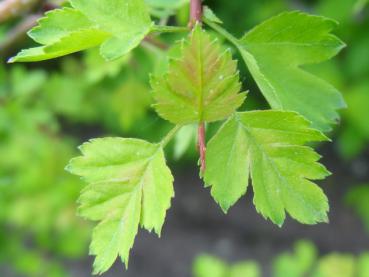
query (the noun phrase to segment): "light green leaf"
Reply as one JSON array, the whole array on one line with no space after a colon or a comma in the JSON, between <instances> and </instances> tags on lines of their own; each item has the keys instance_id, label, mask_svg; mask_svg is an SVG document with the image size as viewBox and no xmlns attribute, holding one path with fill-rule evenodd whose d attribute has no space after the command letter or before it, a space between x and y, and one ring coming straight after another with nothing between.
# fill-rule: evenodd
<instances>
[{"instance_id":1,"label":"light green leaf","mask_svg":"<svg viewBox=\"0 0 369 277\"><path fill-rule=\"evenodd\" d=\"M89 184L82 192L79 200L81 216L94 221L101 221L94 230L90 251L92 255L96 256L94 267L94 273L102 273L109 269L119 254L124 264L128 264L129 252L133 245L138 229L138 225L150 231L154 229L159 236L165 219L166 210L169 208L171 199L174 195L172 183L174 179L165 163L165 158L161 146L136 139L110 138L96 139L84 144L80 148L83 156L72 159L68 167L71 172L84 178Z\"/></svg>"},{"instance_id":2,"label":"light green leaf","mask_svg":"<svg viewBox=\"0 0 369 277\"><path fill-rule=\"evenodd\" d=\"M189 3L189 0L174 0L176 1L170 0L145 0L145 1L150 7L160 9L169 9L167 10L173 9L177 9L184 5Z\"/></svg>"},{"instance_id":3,"label":"light green leaf","mask_svg":"<svg viewBox=\"0 0 369 277\"><path fill-rule=\"evenodd\" d=\"M286 252L281 254L277 256L273 262L273 277L301 277L308 276L317 260L318 256L317 250L315 246L312 242L302 240L295 243L293 253Z\"/></svg>"},{"instance_id":4,"label":"light green leaf","mask_svg":"<svg viewBox=\"0 0 369 277\"><path fill-rule=\"evenodd\" d=\"M80 30L97 28L97 26L93 23L79 11L71 8L56 9L45 13L45 16L38 20L38 25L29 31L28 34L33 40L43 45L52 44L58 41L72 32Z\"/></svg>"},{"instance_id":5,"label":"light green leaf","mask_svg":"<svg viewBox=\"0 0 369 277\"><path fill-rule=\"evenodd\" d=\"M133 127L136 122L143 118L146 114L149 108L152 101L151 100L149 92L149 88L137 80L132 77L128 77L116 90L111 98L111 105L115 115L114 116L119 122L122 128L126 131Z\"/></svg>"},{"instance_id":6,"label":"light green leaf","mask_svg":"<svg viewBox=\"0 0 369 277\"><path fill-rule=\"evenodd\" d=\"M321 62L333 57L345 46L343 42L330 33L338 25L335 21L322 17L310 15L300 12L285 12L268 20L257 26L239 40L235 38L220 27L212 22L207 23L228 38L239 50L263 94L273 109L279 109L297 111L313 123L313 127L323 131L330 131L331 125L339 118L337 110L346 106L340 93L328 83L302 69L301 66Z\"/></svg>"},{"instance_id":7,"label":"light green leaf","mask_svg":"<svg viewBox=\"0 0 369 277\"><path fill-rule=\"evenodd\" d=\"M334 277L339 276L352 277L356 276L355 272L356 268L356 263L355 259L352 255L346 254L338 254L334 253L326 256L321 259L318 264L317 268L312 275L312 277Z\"/></svg>"},{"instance_id":8,"label":"light green leaf","mask_svg":"<svg viewBox=\"0 0 369 277\"><path fill-rule=\"evenodd\" d=\"M47 15L38 21L39 25L34 28L27 34L37 42L43 44L43 46L22 50L18 55L10 59L9 62L30 62L46 60L62 56L83 50L100 45L104 41L111 36L109 33L99 29L96 25L87 19L83 14L76 10L69 8L65 8L61 9L56 9L45 14Z\"/></svg>"},{"instance_id":9,"label":"light green leaf","mask_svg":"<svg viewBox=\"0 0 369 277\"><path fill-rule=\"evenodd\" d=\"M369 194L369 184L360 184L362 185L354 186L346 193L345 198L346 205L351 208L362 221L364 226L368 232L369 230L369 204L368 200Z\"/></svg>"},{"instance_id":10,"label":"light green leaf","mask_svg":"<svg viewBox=\"0 0 369 277\"><path fill-rule=\"evenodd\" d=\"M32 62L45 60L59 57L97 46L103 42L109 35L108 34L97 29L88 29L84 30L78 31L73 32L54 43L46 46L42 46L23 50L15 57L11 58L8 62Z\"/></svg>"},{"instance_id":11,"label":"light green leaf","mask_svg":"<svg viewBox=\"0 0 369 277\"><path fill-rule=\"evenodd\" d=\"M255 262L251 261L240 262L233 265L230 265L218 258L208 255L202 255L197 257L194 263L193 268L193 273L194 277L253 277L257 277L261 276L259 265Z\"/></svg>"},{"instance_id":12,"label":"light green leaf","mask_svg":"<svg viewBox=\"0 0 369 277\"><path fill-rule=\"evenodd\" d=\"M204 6L203 16L208 20L214 23L221 24L223 24L222 20L218 18L215 14L208 6Z\"/></svg>"},{"instance_id":13,"label":"light green leaf","mask_svg":"<svg viewBox=\"0 0 369 277\"><path fill-rule=\"evenodd\" d=\"M195 143L197 134L197 125L193 124L189 125L186 125L181 128L177 133L174 138L174 143L173 156L175 160L179 160L186 152L190 147L192 143Z\"/></svg>"},{"instance_id":14,"label":"light green leaf","mask_svg":"<svg viewBox=\"0 0 369 277\"><path fill-rule=\"evenodd\" d=\"M182 43L182 54L180 59L172 59L167 74L152 77L151 82L154 97L157 102L155 105L156 110L160 116L176 124L186 124L200 122L207 122L220 120L225 118L235 111L242 103L245 97L245 93L239 93L241 86L238 72L236 71L237 65L232 59L230 51L223 51L221 45L215 40L214 40L197 25L192 32L187 40Z\"/></svg>"},{"instance_id":15,"label":"light green leaf","mask_svg":"<svg viewBox=\"0 0 369 277\"><path fill-rule=\"evenodd\" d=\"M208 255L202 255L197 257L194 263L193 268L193 276L196 277L226 277L229 272L229 270L230 266L223 261L216 257L215 257Z\"/></svg>"},{"instance_id":16,"label":"light green leaf","mask_svg":"<svg viewBox=\"0 0 369 277\"><path fill-rule=\"evenodd\" d=\"M120 1L116 0L107 3L103 1L81 0L74 0L70 2L77 9L69 8L57 9L46 13L45 16L38 21L39 24L29 32L29 36L42 45L42 46L21 51L17 56L10 59L9 62L28 62L39 61L58 57L101 45L100 52L103 57L107 60L112 60L121 57L139 45L144 38L150 31L153 25L145 4L143 0L124 0Z\"/></svg>"},{"instance_id":17,"label":"light green leaf","mask_svg":"<svg viewBox=\"0 0 369 277\"><path fill-rule=\"evenodd\" d=\"M226 276L233 277L257 277L262 276L261 274L261 270L259 266L256 262L250 261L246 261L244 262L240 262L235 264L231 266L229 274L229 275Z\"/></svg>"},{"instance_id":18,"label":"light green leaf","mask_svg":"<svg viewBox=\"0 0 369 277\"><path fill-rule=\"evenodd\" d=\"M364 277L369 276L369 253L367 252L360 255L357 261L357 273L358 277Z\"/></svg>"},{"instance_id":19,"label":"light green leaf","mask_svg":"<svg viewBox=\"0 0 369 277\"><path fill-rule=\"evenodd\" d=\"M329 174L325 167L318 163L320 156L309 147L303 145L308 142L327 140L322 133L309 127L310 123L296 113L280 111L256 111L252 112L237 113L226 122L208 144L206 158L205 184L211 185L211 194L225 212L246 192L249 179L251 176L254 194L254 203L258 212L278 225L283 225L286 210L294 218L302 223L311 224L327 221L328 202L326 197L320 188L310 181L324 178Z\"/></svg>"},{"instance_id":20,"label":"light green leaf","mask_svg":"<svg viewBox=\"0 0 369 277\"><path fill-rule=\"evenodd\" d=\"M117 58L127 53L138 45L142 40L150 31L153 24L151 21L147 6L146 5L143 0L112 0L107 3L107 2L99 0L71 0L72 6L79 10L87 17L96 24L103 30L112 34L113 36L104 43L101 48L101 54L105 59L110 60Z\"/></svg>"}]
</instances>

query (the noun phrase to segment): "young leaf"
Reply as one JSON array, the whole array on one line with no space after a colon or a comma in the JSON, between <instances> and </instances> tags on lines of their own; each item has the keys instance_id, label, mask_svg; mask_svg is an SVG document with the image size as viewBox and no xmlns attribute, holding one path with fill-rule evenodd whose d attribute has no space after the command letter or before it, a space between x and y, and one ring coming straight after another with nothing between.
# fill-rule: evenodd
<instances>
[{"instance_id":1,"label":"young leaf","mask_svg":"<svg viewBox=\"0 0 369 277\"><path fill-rule=\"evenodd\" d=\"M43 45L35 48L27 49L22 51L16 56L9 60L9 62L26 62L39 61L58 57L101 45L100 52L103 57L107 60L112 60L124 55L136 47L151 30L153 23L152 23L146 6L143 0L113 0L108 3L103 1L81 0L70 0L75 9L70 8L56 9L45 14L45 17L39 20L39 25L34 28L29 32L29 36L37 42Z\"/></svg>"},{"instance_id":2,"label":"young leaf","mask_svg":"<svg viewBox=\"0 0 369 277\"><path fill-rule=\"evenodd\" d=\"M38 21L39 25L35 27L28 33L30 37L43 46L22 50L18 55L10 59L9 62L28 62L39 61L58 57L76 52L96 46L100 44L110 36L107 32L101 30L79 11L69 8L64 8L62 9L57 9L46 13L45 16Z\"/></svg>"},{"instance_id":3,"label":"young leaf","mask_svg":"<svg viewBox=\"0 0 369 277\"><path fill-rule=\"evenodd\" d=\"M97 28L90 20L79 11L71 8L66 7L61 9L56 9L45 13L45 17L38 20L38 25L29 31L28 34L33 40L40 44L46 45L47 44L52 44L67 36L71 33L76 31Z\"/></svg>"},{"instance_id":4,"label":"young leaf","mask_svg":"<svg viewBox=\"0 0 369 277\"><path fill-rule=\"evenodd\" d=\"M341 95L333 86L302 69L303 65L322 62L333 57L344 47L344 43L335 36L330 33L337 25L335 21L323 17L310 15L300 12L286 12L272 18L257 26L239 40L235 38L220 27L208 21L208 23L228 38L240 51L250 71L267 100L273 109L293 110L298 112L311 121L314 127L322 131L327 131L331 129L330 125L339 119L337 109L344 108L345 104Z\"/></svg>"},{"instance_id":5,"label":"young leaf","mask_svg":"<svg viewBox=\"0 0 369 277\"><path fill-rule=\"evenodd\" d=\"M302 223L311 224L327 221L328 202L326 197L320 188L310 181L324 178L329 174L325 167L318 163L320 156L312 149L303 145L307 142L327 140L325 136L317 130L309 128L309 122L296 113L280 111L257 111L251 112L237 113L226 122L208 144L206 159L207 168L204 176L206 184L211 185L211 194L225 212L246 192L249 176L251 176L254 193L254 203L257 209L264 217L269 218L278 225L282 225L285 218L285 210L294 218Z\"/></svg>"},{"instance_id":6,"label":"young leaf","mask_svg":"<svg viewBox=\"0 0 369 277\"><path fill-rule=\"evenodd\" d=\"M75 31L64 37L52 44L23 50L14 57L9 60L9 62L33 62L51 59L59 57L73 53L90 48L95 47L102 43L109 35L108 34L97 29L84 29L86 30Z\"/></svg>"},{"instance_id":7,"label":"young leaf","mask_svg":"<svg viewBox=\"0 0 369 277\"><path fill-rule=\"evenodd\" d=\"M94 221L101 221L94 230L90 251L91 255L96 255L94 266L94 273L102 273L109 269L119 254L124 264L128 264L129 252L133 245L138 229L138 225L150 231L154 229L156 233L160 235L166 212L170 205L170 200L174 195L172 183L173 178L169 169L166 165L162 147L158 144L153 144L137 139L106 138L102 139L96 139L84 144L80 148L83 156L72 159L68 167L71 172L84 178L89 184L82 192L80 199L80 215Z\"/></svg>"},{"instance_id":8,"label":"young leaf","mask_svg":"<svg viewBox=\"0 0 369 277\"><path fill-rule=\"evenodd\" d=\"M245 93L239 93L241 86L238 73L236 70L237 66L236 61L232 60L231 53L227 50L223 52L221 44L214 40L197 25L192 32L189 37L181 46L182 57L171 61L167 74L152 77L151 82L154 97L157 102L155 108L160 116L176 124L186 124L206 121L207 122L224 119L236 110L243 102L245 97Z\"/></svg>"},{"instance_id":9,"label":"young leaf","mask_svg":"<svg viewBox=\"0 0 369 277\"><path fill-rule=\"evenodd\" d=\"M127 53L138 45L150 31L153 24L151 21L147 6L146 5L143 0L111 0L107 2L99 0L71 0L72 6L79 10L87 17L96 24L103 30L112 34L112 37L102 44L101 49L101 53L104 58L108 60L112 60L121 56Z\"/></svg>"}]
</instances>

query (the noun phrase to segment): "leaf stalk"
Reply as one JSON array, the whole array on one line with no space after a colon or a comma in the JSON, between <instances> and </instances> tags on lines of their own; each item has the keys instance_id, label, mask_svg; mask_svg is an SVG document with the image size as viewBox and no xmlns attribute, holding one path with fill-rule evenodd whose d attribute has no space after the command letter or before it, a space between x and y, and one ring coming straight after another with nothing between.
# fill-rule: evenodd
<instances>
[{"instance_id":1,"label":"leaf stalk","mask_svg":"<svg viewBox=\"0 0 369 277\"><path fill-rule=\"evenodd\" d=\"M160 144L163 149L172 139L175 135L182 127L182 125L176 125L175 127L171 129L165 137L161 140Z\"/></svg>"}]
</instances>

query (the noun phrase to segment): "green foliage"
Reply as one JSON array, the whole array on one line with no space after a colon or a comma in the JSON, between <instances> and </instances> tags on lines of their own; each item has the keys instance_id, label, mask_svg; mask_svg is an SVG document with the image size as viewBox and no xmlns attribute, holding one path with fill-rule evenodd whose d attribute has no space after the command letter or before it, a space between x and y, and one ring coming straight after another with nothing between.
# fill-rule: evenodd
<instances>
[{"instance_id":1,"label":"green foliage","mask_svg":"<svg viewBox=\"0 0 369 277\"><path fill-rule=\"evenodd\" d=\"M283 253L277 256L273 262L273 271L275 277L300 277L307 276L317 259L317 251L314 244L308 241L298 241L294 246L294 253Z\"/></svg>"},{"instance_id":2,"label":"green foliage","mask_svg":"<svg viewBox=\"0 0 369 277\"><path fill-rule=\"evenodd\" d=\"M241 87L238 74L236 71L236 62L232 60L230 51L222 51L221 46L216 40L212 40L197 24L187 41L183 42L181 46L181 58L173 60L169 66L168 73L163 76L153 77L151 81L154 97L157 103L155 105L156 110L160 116L176 124L186 124L200 122L210 122L224 119L237 109L242 103L245 97L243 93L238 94Z\"/></svg>"},{"instance_id":3,"label":"green foliage","mask_svg":"<svg viewBox=\"0 0 369 277\"><path fill-rule=\"evenodd\" d=\"M118 256L127 266L131 249L140 226L159 235L173 195L173 178L165 162L164 147L175 137L175 156L180 157L190 146L197 131L191 124L200 124L199 135L201 174L216 201L225 212L247 191L248 179L252 180L255 207L264 217L281 226L287 213L300 222L310 224L327 221L328 202L322 190L312 181L323 179L330 173L317 161L321 158L307 143L324 141L328 139L319 131L328 131L332 123L338 119L337 110L345 105L338 91L329 84L304 70L302 66L327 60L336 55L345 45L330 33L337 23L332 20L299 12L284 13L263 22L237 40L219 25L223 21L208 8L204 9L204 21L216 31L215 36L205 30L201 24L196 24L186 39L177 33L164 41L181 40L173 47L169 47L153 33L185 31L189 29L165 25L169 15L176 9L185 11L188 1L114 0L107 2L95 0L69 0L71 6L49 12L28 35L43 46L22 51L10 61L38 61L62 56L97 46L103 59L93 50L87 53L82 63L67 58L62 65L63 74L54 73L47 81L45 103L55 113L73 121L102 123L110 129L128 131L141 127L140 123L151 103L161 118L177 125L157 145L143 140L116 137L93 139L81 146L82 156L72 159L67 167L71 172L82 177L88 184L82 191L79 200L81 216L98 223L93 232L90 254L95 255L94 273L103 273L110 268ZM223 37L231 41L240 52L248 68L269 104L275 110L236 112L245 100L245 93L240 92L242 87L236 61L232 59L233 52L222 45ZM219 272L226 271L227 276L260 275L254 263L243 263L233 266L219 265ZM203 126L222 120L227 120L209 142L206 150ZM151 81L153 101L148 93L147 74L156 69ZM160 19L157 26L150 20L150 13ZM162 133L154 126L150 131L158 136ZM108 65L103 60L116 60ZM65 105L64 98L73 104ZM131 51L141 44L142 48Z\"/></svg>"},{"instance_id":4,"label":"green foliage","mask_svg":"<svg viewBox=\"0 0 369 277\"><path fill-rule=\"evenodd\" d=\"M109 35L107 32L100 30L81 13L69 8L65 8L62 10L51 11L46 17L41 20L40 25L30 32L30 36L38 42L43 44L43 46L23 50L16 56L10 59L10 62L32 62L50 59L62 56L97 46L107 39ZM59 31L60 22L70 22L70 27Z\"/></svg>"},{"instance_id":5,"label":"green foliage","mask_svg":"<svg viewBox=\"0 0 369 277\"><path fill-rule=\"evenodd\" d=\"M96 221L101 221L94 230L90 251L91 254L96 255L94 266L94 273L103 273L112 265L119 253L123 261L127 266L129 253L140 225L150 231L154 229L156 233L160 235L166 212L170 205L170 200L174 195L172 183L174 179L166 165L161 144L151 144L141 140L116 138L93 139L81 146L82 157L72 159L68 167L72 173L82 176L90 185L84 189L79 200L81 216Z\"/></svg>"},{"instance_id":6,"label":"green foliage","mask_svg":"<svg viewBox=\"0 0 369 277\"><path fill-rule=\"evenodd\" d=\"M215 257L207 255L201 255L195 260L193 268L193 276L196 277L210 277L208 276L217 277L257 277L261 276L260 271L258 264L252 261L242 262L231 265L227 264L223 261Z\"/></svg>"},{"instance_id":7,"label":"green foliage","mask_svg":"<svg viewBox=\"0 0 369 277\"><path fill-rule=\"evenodd\" d=\"M345 104L341 95L336 89L326 82L306 72L299 67L303 65L322 62L336 55L345 45L329 32L338 25L335 21L322 17L308 15L300 12L283 13L264 22L247 33L239 40L235 38L216 24L208 22L211 27L220 32L226 37L237 47L254 78L271 107L275 109L292 110L298 112L312 122L313 126L323 131L330 131L330 125L338 119L337 109L344 108Z\"/></svg>"},{"instance_id":8,"label":"green foliage","mask_svg":"<svg viewBox=\"0 0 369 277\"><path fill-rule=\"evenodd\" d=\"M237 113L225 123L211 140L208 145L206 164L205 182L212 187L211 193L225 212L246 192L249 176L251 176L254 193L254 203L257 209L265 218L269 218L278 225L282 225L285 218L285 210L294 218L303 223L310 224L327 221L328 206L326 197L319 187L310 181L324 178L328 173L326 169L316 161L321 157L310 148L303 145L307 142L325 140L326 138L323 134L309 127L309 122L294 112L272 111L255 111L253 112Z\"/></svg>"},{"instance_id":9,"label":"green foliage","mask_svg":"<svg viewBox=\"0 0 369 277\"><path fill-rule=\"evenodd\" d=\"M150 31L152 24L147 8L143 0L124 0L126 1L117 0L109 1L108 5L104 2L96 0L71 0L72 6L79 10L87 17L104 31L111 34L111 38L105 41L101 46L100 53L106 60L112 60L124 55L137 46Z\"/></svg>"},{"instance_id":10,"label":"green foliage","mask_svg":"<svg viewBox=\"0 0 369 277\"><path fill-rule=\"evenodd\" d=\"M366 146L369 139L369 125L367 121L369 115L369 111L367 107L367 103L369 103L369 83L366 82L350 89L346 97L346 100L349 106L354 108L346 110L343 116L346 126L343 127L339 141L340 151L343 156L348 159L352 158L358 155Z\"/></svg>"},{"instance_id":11,"label":"green foliage","mask_svg":"<svg viewBox=\"0 0 369 277\"><path fill-rule=\"evenodd\" d=\"M318 257L318 252L314 244L308 241L301 241L295 243L293 253L286 252L280 254L275 257L272 264L272 268L270 276L275 277L335 277L339 276L352 277L363 277L368 276L369 262L369 254L365 252L356 257L354 255L338 253L331 253L322 257ZM206 277L210 276L219 277L251 277L264 276L259 268L259 264L255 261L248 261L238 262L232 265L227 264L226 262L216 257L208 255L199 255L195 260L193 264L193 277Z\"/></svg>"},{"instance_id":12,"label":"green foliage","mask_svg":"<svg viewBox=\"0 0 369 277\"><path fill-rule=\"evenodd\" d=\"M45 71L28 71L24 68L17 66L6 72L0 78L0 83L4 85L4 89L0 94L0 152L7 157L0 162L0 221L1 227L0 238L2 250L0 256L0 264L10 266L15 272L28 276L68 276L67 272L63 269L61 259L70 258L79 258L86 251L90 228L86 223L75 217L75 202L81 188L78 180L64 171L63 166L74 154L74 141L60 135L58 122L51 112L45 107L42 95L40 91L46 78ZM36 210L39 214L35 217Z\"/></svg>"},{"instance_id":13,"label":"green foliage","mask_svg":"<svg viewBox=\"0 0 369 277\"><path fill-rule=\"evenodd\" d=\"M97 46L101 44L100 53L107 60L113 60L126 54L137 46L150 31L153 25L151 21L147 8L143 0L138 0L110 1L108 6L105 2L97 1L71 0L72 5L75 9L69 8L57 9L47 13L45 17L40 20L39 25L29 32L30 37L44 46L24 50L9 61L14 62L29 62L38 61L55 58Z\"/></svg>"},{"instance_id":14,"label":"green foliage","mask_svg":"<svg viewBox=\"0 0 369 277\"><path fill-rule=\"evenodd\" d=\"M368 200L369 194L369 187L366 183L362 185L356 186L350 189L346 196L345 195L345 200L346 204L354 210L356 214L360 217L363 222L365 227L366 227L367 231L369 231L369 204Z\"/></svg>"},{"instance_id":15,"label":"green foliage","mask_svg":"<svg viewBox=\"0 0 369 277\"><path fill-rule=\"evenodd\" d=\"M312 277L326 277L343 276L352 277L356 276L355 271L355 260L353 256L348 254L334 254L336 253L323 257L319 262L317 268L314 273Z\"/></svg>"}]
</instances>

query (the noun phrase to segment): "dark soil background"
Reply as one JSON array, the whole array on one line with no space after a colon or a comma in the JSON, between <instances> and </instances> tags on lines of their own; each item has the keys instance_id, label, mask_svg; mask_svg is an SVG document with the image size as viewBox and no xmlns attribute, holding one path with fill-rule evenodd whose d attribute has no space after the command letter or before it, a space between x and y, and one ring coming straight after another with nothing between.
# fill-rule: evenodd
<instances>
[{"instance_id":1,"label":"dark soil background","mask_svg":"<svg viewBox=\"0 0 369 277\"><path fill-rule=\"evenodd\" d=\"M121 262L117 262L111 270L103 276L110 277L116 276L133 277L184 277L191 276L192 264L195 257L202 253L209 253L220 257L228 261L237 261L247 259L257 260L263 267L263 276L270 276L270 267L273 257L283 251L290 251L297 240L302 239L309 239L315 243L321 254L337 251L342 252L360 253L368 249L369 243L369 234L365 232L364 228L361 222L351 210L344 205L344 194L350 186L369 180L369 155L366 154L354 161L345 163L335 154L334 145L330 144L319 150L324 157L322 161L333 173L325 182L319 183L327 194L330 202L329 224L320 224L313 226L302 225L289 218L281 229L257 214L252 202L252 188L248 190L247 196L242 198L225 216L212 199L208 190L204 188L202 182L198 177L197 168L178 168L173 170L175 177L175 197L172 201L172 206L167 215L167 219L160 239L155 235L142 230L137 238L130 257L129 271L125 271ZM91 271L92 258L81 263L70 264L72 275L80 277L91 276Z\"/></svg>"}]
</instances>

